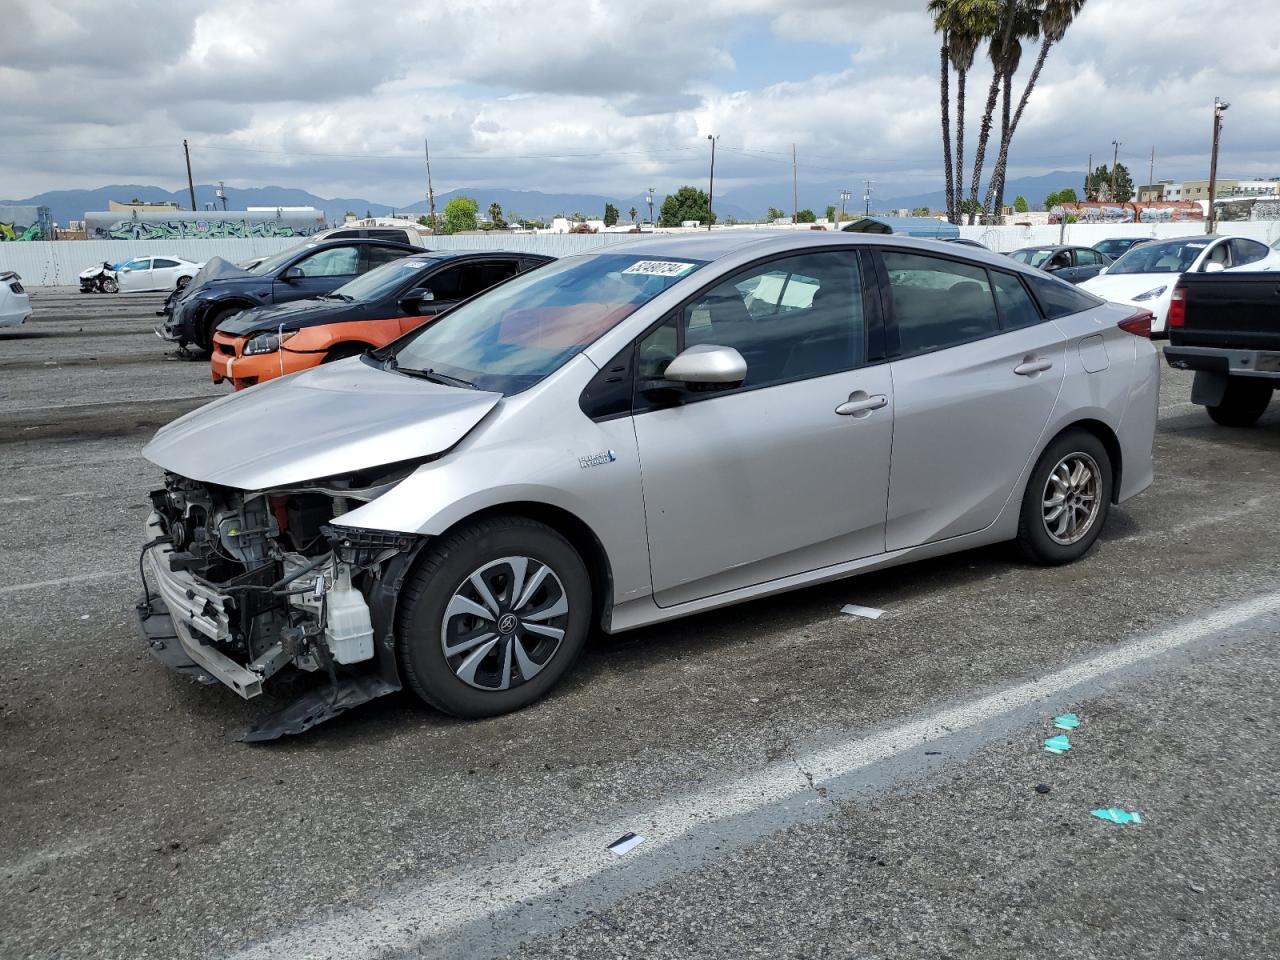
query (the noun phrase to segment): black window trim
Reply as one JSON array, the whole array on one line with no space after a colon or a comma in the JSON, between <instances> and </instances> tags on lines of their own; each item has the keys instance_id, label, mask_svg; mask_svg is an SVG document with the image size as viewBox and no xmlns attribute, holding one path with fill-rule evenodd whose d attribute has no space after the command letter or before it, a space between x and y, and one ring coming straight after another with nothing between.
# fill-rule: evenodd
<instances>
[{"instance_id":1,"label":"black window trim","mask_svg":"<svg viewBox=\"0 0 1280 960\"><path fill-rule=\"evenodd\" d=\"M683 312L686 307L711 290L769 263L816 253L835 252L853 252L858 269L863 303L865 362L820 376L830 376L879 365L888 361L884 347L883 316L877 283L871 282L872 272L869 268L868 244L824 244L819 246L770 253L744 264L732 272L708 281L629 341L591 380L580 395L579 404L584 413L597 423L674 406L681 406L819 378L810 376L803 376L758 385L683 396L677 404L653 404L641 399L637 389L634 353L641 341ZM595 416L590 413L587 392L606 371L618 366L620 359L630 352L631 360L627 374L632 381L632 403L629 411ZM677 324L677 356L683 335Z\"/></svg>"}]
</instances>

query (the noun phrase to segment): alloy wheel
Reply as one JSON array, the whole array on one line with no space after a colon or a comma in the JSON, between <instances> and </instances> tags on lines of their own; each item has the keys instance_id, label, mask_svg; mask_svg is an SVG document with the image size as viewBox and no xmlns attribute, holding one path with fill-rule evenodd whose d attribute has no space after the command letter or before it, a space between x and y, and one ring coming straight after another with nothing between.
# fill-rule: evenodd
<instances>
[{"instance_id":1,"label":"alloy wheel","mask_svg":"<svg viewBox=\"0 0 1280 960\"><path fill-rule=\"evenodd\" d=\"M1101 505L1101 471L1096 461L1088 453L1074 452L1063 457L1049 474L1042 497L1043 510L1042 515L1045 531L1053 542L1062 545L1069 545L1077 542L1087 534L1097 519Z\"/></svg>"},{"instance_id":2,"label":"alloy wheel","mask_svg":"<svg viewBox=\"0 0 1280 960\"><path fill-rule=\"evenodd\" d=\"M568 598L559 576L549 565L529 557L517 556L497 559L472 572L455 590L446 606L441 627L441 644L445 659L458 678L470 686L485 691L507 690L529 681L552 661L565 635L569 616Z\"/></svg>"}]
</instances>

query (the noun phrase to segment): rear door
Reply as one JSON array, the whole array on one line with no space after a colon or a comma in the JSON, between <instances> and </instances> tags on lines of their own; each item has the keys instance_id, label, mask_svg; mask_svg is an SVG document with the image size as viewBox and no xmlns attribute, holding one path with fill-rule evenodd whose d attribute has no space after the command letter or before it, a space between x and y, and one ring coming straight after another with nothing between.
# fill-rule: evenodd
<instances>
[{"instance_id":1,"label":"rear door","mask_svg":"<svg viewBox=\"0 0 1280 960\"><path fill-rule=\"evenodd\" d=\"M978 531L993 523L1014 491L1014 485L1045 430L1063 381L1066 349L1060 331L1043 317L1018 275L936 255L883 248L880 259L887 291L887 339L897 356L891 364L895 408L892 462L886 524L886 547L892 551Z\"/></svg>"},{"instance_id":2,"label":"rear door","mask_svg":"<svg viewBox=\"0 0 1280 960\"><path fill-rule=\"evenodd\" d=\"M153 258L149 289L156 290L162 290L174 288L176 284L179 262L172 258Z\"/></svg>"},{"instance_id":3,"label":"rear door","mask_svg":"<svg viewBox=\"0 0 1280 960\"><path fill-rule=\"evenodd\" d=\"M363 245L354 242L322 248L310 253L291 265L301 270L303 276L290 280L283 279L283 274L292 268L285 268L273 283L273 302L282 303L302 299L313 298L332 291L357 276L360 271Z\"/></svg>"},{"instance_id":4,"label":"rear door","mask_svg":"<svg viewBox=\"0 0 1280 960\"><path fill-rule=\"evenodd\" d=\"M1076 269L1071 279L1071 283L1079 283L1098 275L1104 265L1104 260L1101 254L1094 250L1085 248L1074 248Z\"/></svg>"}]
</instances>

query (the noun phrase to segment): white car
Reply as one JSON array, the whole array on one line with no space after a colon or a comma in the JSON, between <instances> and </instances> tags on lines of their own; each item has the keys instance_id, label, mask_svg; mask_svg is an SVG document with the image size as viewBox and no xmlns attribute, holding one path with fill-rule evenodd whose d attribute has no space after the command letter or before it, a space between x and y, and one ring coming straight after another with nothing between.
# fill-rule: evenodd
<instances>
[{"instance_id":1,"label":"white car","mask_svg":"<svg viewBox=\"0 0 1280 960\"><path fill-rule=\"evenodd\" d=\"M203 265L176 256L137 257L119 265L115 273L120 292L169 291L185 287Z\"/></svg>"},{"instance_id":2,"label":"white car","mask_svg":"<svg viewBox=\"0 0 1280 960\"><path fill-rule=\"evenodd\" d=\"M1132 248L1097 276L1080 284L1080 288L1109 301L1143 307L1153 313L1152 336L1165 334L1168 311L1174 288L1180 275L1189 272L1212 272L1218 270L1280 270L1280 253L1257 241L1246 238L1199 235L1144 243Z\"/></svg>"},{"instance_id":3,"label":"white car","mask_svg":"<svg viewBox=\"0 0 1280 960\"><path fill-rule=\"evenodd\" d=\"M18 326L25 322L32 312L29 297L22 285L18 274L10 272L0 272L0 328Z\"/></svg>"}]
</instances>

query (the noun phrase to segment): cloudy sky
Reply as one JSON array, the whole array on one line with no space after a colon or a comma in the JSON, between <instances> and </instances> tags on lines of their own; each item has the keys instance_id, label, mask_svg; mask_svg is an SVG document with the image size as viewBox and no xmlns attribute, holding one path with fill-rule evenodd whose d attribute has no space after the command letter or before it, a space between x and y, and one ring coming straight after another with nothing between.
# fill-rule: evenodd
<instances>
[{"instance_id":1,"label":"cloudy sky","mask_svg":"<svg viewBox=\"0 0 1280 960\"><path fill-rule=\"evenodd\" d=\"M431 137L436 190L484 185L633 196L652 184L661 192L706 178L708 132L718 133L717 195L747 184L778 184L779 201L789 200L790 149L795 142L803 181L860 183L864 177L912 193L940 188L936 41L921 0L650 0L643 4L589 0L432 0L428 3L258 0L0 0L0 197L121 182L185 185L181 139L191 140L197 181L243 186L279 184L403 205L423 197L422 138ZM1280 30L1270 12L1226 0L1089 0L1083 14L1051 57L1015 141L1011 175L1083 169L1088 153L1109 162L1113 140L1141 183L1154 145L1157 178L1205 177L1213 96L1229 99L1220 175L1280 177ZM979 68L969 84L975 124L987 80Z\"/></svg>"}]
</instances>

